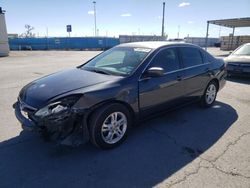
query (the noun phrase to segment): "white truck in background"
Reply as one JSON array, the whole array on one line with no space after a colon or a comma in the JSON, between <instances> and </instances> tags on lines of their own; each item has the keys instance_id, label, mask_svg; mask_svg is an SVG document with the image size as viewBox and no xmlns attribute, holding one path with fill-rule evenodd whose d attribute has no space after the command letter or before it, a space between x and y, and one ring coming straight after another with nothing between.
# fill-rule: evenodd
<instances>
[{"instance_id":1,"label":"white truck in background","mask_svg":"<svg viewBox=\"0 0 250 188\"><path fill-rule=\"evenodd\" d=\"M8 56L9 52L8 36L6 26L5 18L4 11L3 13L1 6L0 8L0 56Z\"/></svg>"}]
</instances>

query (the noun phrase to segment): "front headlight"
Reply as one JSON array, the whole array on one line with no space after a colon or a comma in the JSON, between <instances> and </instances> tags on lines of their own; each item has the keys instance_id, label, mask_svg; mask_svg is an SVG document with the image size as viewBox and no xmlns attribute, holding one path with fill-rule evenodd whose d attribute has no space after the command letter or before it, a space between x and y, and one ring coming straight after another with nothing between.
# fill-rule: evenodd
<instances>
[{"instance_id":1,"label":"front headlight","mask_svg":"<svg viewBox=\"0 0 250 188\"><path fill-rule=\"evenodd\" d=\"M81 96L72 96L70 97L69 97L62 99L61 100L50 104L43 108L42 108L35 113L35 116L41 117L45 117L50 115L60 113L66 111L72 107L80 97Z\"/></svg>"},{"instance_id":2,"label":"front headlight","mask_svg":"<svg viewBox=\"0 0 250 188\"><path fill-rule=\"evenodd\" d=\"M36 116L43 117L48 116L52 114L61 113L59 112L65 111L70 107L66 106L62 106L64 105L60 103L62 102L55 102L57 103L53 103L39 110L35 113Z\"/></svg>"}]
</instances>

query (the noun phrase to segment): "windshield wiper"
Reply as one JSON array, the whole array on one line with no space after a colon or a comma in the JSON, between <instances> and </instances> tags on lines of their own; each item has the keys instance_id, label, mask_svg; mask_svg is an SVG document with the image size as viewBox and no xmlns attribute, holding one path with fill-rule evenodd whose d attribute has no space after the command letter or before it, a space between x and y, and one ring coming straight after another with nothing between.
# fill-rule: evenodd
<instances>
[{"instance_id":1,"label":"windshield wiper","mask_svg":"<svg viewBox=\"0 0 250 188\"><path fill-rule=\"evenodd\" d=\"M86 70L98 73L109 75L110 75L112 74L107 71L103 69L97 68L92 68L94 67L90 68L87 68Z\"/></svg>"}]
</instances>

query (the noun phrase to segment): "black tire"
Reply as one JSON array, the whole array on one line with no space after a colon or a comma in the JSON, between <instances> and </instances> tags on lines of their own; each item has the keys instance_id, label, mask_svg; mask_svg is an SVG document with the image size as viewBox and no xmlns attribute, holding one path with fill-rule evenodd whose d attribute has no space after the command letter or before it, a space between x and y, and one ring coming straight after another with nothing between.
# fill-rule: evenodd
<instances>
[{"instance_id":1,"label":"black tire","mask_svg":"<svg viewBox=\"0 0 250 188\"><path fill-rule=\"evenodd\" d=\"M122 143L126 138L131 127L132 121L131 115L129 111L124 105L116 103L112 104L108 104L101 107L94 112L93 113L90 118L90 128L89 126L90 132L90 139L91 143L100 148L104 149L108 149L116 147ZM126 118L127 122L126 130L121 139L114 143L107 143L104 138L102 130L104 122L112 113L116 113L116 112L124 114Z\"/></svg>"},{"instance_id":2,"label":"black tire","mask_svg":"<svg viewBox=\"0 0 250 188\"><path fill-rule=\"evenodd\" d=\"M202 97L201 98L201 106L204 107L211 107L214 103L216 99L218 90L218 85L216 81L211 81L207 86ZM208 89L212 87L213 88L215 88L215 92L213 100L208 100L207 95Z\"/></svg>"}]
</instances>

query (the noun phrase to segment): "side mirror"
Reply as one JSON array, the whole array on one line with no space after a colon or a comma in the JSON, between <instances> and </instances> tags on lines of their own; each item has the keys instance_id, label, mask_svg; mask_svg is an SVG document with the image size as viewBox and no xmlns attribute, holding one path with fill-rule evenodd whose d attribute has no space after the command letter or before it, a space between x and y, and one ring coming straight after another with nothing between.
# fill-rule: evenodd
<instances>
[{"instance_id":1,"label":"side mirror","mask_svg":"<svg viewBox=\"0 0 250 188\"><path fill-rule=\"evenodd\" d=\"M164 69L160 67L153 67L149 68L144 74L144 77L160 77L164 75Z\"/></svg>"}]
</instances>

